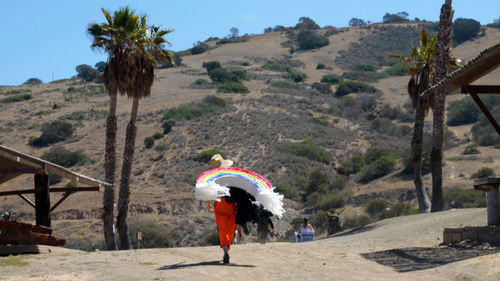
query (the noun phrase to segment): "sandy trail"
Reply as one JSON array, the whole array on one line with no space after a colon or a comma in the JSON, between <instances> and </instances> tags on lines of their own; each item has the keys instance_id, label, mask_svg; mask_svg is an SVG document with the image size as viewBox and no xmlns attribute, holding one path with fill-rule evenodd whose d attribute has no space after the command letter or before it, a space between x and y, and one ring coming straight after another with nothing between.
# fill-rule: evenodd
<instances>
[{"instance_id":1,"label":"sandy trail","mask_svg":"<svg viewBox=\"0 0 500 281\"><path fill-rule=\"evenodd\" d=\"M58 248L43 248L43 254L25 256L30 265L23 267L6 266L1 268L0 280L208 280L285 280L289 279L300 280L493 280L500 279L500 249L489 247L448 247L440 246L443 228L465 226L484 225L486 220L486 209L461 209L432 214L423 214L384 220L336 236L301 244L289 243L278 243L234 245L230 252L232 262L228 265L221 264L222 251L217 247L177 248L100 252L84 252Z\"/></svg>"}]
</instances>

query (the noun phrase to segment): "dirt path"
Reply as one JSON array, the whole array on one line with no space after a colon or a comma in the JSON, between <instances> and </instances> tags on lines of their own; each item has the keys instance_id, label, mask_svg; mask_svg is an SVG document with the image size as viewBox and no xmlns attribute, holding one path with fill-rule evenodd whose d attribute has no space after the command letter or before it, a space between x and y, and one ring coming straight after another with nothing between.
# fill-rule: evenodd
<instances>
[{"instance_id":1,"label":"dirt path","mask_svg":"<svg viewBox=\"0 0 500 281\"><path fill-rule=\"evenodd\" d=\"M43 248L44 254L25 256L29 265L24 267L6 266L1 268L0 280L215 280L374 280L498 280L500 276L500 249L489 247L444 247L439 245L444 227L456 227L466 225L485 225L486 209L467 209L395 218L382 221L332 237L302 244L286 243L250 244L233 246L231 250L231 264L225 265L220 264L221 250L217 247L177 248L103 252L85 252L56 248Z\"/></svg>"}]
</instances>

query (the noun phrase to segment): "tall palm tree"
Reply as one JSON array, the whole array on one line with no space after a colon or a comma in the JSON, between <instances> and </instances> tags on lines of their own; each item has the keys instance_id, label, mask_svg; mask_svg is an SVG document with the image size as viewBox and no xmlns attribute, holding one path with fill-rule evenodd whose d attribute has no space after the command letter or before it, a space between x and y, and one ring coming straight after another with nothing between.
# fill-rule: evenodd
<instances>
[{"instance_id":1,"label":"tall palm tree","mask_svg":"<svg viewBox=\"0 0 500 281\"><path fill-rule=\"evenodd\" d=\"M411 145L412 145L414 183L415 185L420 212L429 212L431 208L431 203L422 181L422 166L423 144L423 136L424 118L432 104L432 96L421 97L420 94L429 88L430 79L433 74L433 64L435 60L437 37L428 35L424 28L420 33L420 42L418 47L413 44L410 57L394 55L391 56L402 60L413 65L405 72L411 75L407 89L415 114L415 121Z\"/></svg>"},{"instance_id":2,"label":"tall palm tree","mask_svg":"<svg viewBox=\"0 0 500 281\"><path fill-rule=\"evenodd\" d=\"M104 84L110 97L110 105L106 125L105 162L105 180L112 185L105 188L103 199L103 224L106 247L109 251L116 249L116 245L113 231L115 191L114 187L116 163L116 143L117 121L116 113L117 99L117 93L124 94L130 86L135 76L137 71L134 65L134 47L138 38L140 24L138 16L134 15L134 11L126 7L114 12L112 17L110 13L103 9L102 10L107 22L99 24L93 23L89 25L87 32L92 39L91 49L101 49L108 53L107 63L104 72Z\"/></svg>"},{"instance_id":3,"label":"tall palm tree","mask_svg":"<svg viewBox=\"0 0 500 281\"><path fill-rule=\"evenodd\" d=\"M156 66L156 61L160 60L164 62L173 64L173 54L169 51L163 49L163 45L169 43L162 37L173 31L168 29L162 29L157 26L146 27L146 15L141 17L139 30L141 35L138 40L134 55L134 66L136 74L130 86L127 90L127 96L133 99L130 121L127 126L122 168L118 201L117 228L120 238L119 249L129 249L131 244L126 220L128 213L128 207L130 199L130 178L135 148L135 143L137 128L135 124L138 112L139 100L149 96L154 79L154 70Z\"/></svg>"},{"instance_id":4,"label":"tall palm tree","mask_svg":"<svg viewBox=\"0 0 500 281\"><path fill-rule=\"evenodd\" d=\"M442 211L443 207L442 178L442 166L443 156L442 152L443 142L443 131L446 91L439 89L434 93L433 110L433 122L432 145L431 158L432 180L432 212ZM453 11L451 5L452 0L446 0L441 9L440 20L438 30L438 39L437 58L435 63L436 73L433 82L436 83L443 79L446 75L448 70L448 63L450 59L451 40L453 28L452 20L453 16Z\"/></svg>"}]
</instances>

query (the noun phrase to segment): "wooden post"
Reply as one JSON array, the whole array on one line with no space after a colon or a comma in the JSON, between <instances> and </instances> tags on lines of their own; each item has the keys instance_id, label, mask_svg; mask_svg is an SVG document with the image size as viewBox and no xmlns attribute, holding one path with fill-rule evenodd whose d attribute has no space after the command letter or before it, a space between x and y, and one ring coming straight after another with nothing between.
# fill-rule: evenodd
<instances>
[{"instance_id":1,"label":"wooden post","mask_svg":"<svg viewBox=\"0 0 500 281\"><path fill-rule=\"evenodd\" d=\"M49 227L51 226L50 205L50 197L48 177L47 173L37 173L34 175L35 185L35 207L36 221L36 225L40 225Z\"/></svg>"},{"instance_id":2,"label":"wooden post","mask_svg":"<svg viewBox=\"0 0 500 281\"><path fill-rule=\"evenodd\" d=\"M487 219L488 225L500 225L500 220L499 191L499 187L497 186L493 186L486 192L487 214Z\"/></svg>"}]
</instances>

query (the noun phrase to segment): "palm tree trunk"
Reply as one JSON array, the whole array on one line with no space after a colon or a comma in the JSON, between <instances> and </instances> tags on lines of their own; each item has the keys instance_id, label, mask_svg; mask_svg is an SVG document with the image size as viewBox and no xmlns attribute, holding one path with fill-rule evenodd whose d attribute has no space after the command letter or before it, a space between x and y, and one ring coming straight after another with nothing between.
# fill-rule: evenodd
<instances>
[{"instance_id":1,"label":"palm tree trunk","mask_svg":"<svg viewBox=\"0 0 500 281\"><path fill-rule=\"evenodd\" d=\"M114 209L115 191L114 184L116 164L116 143L117 121L116 113L117 93L110 95L110 104L109 113L107 119L105 153L105 180L112 185L104 188L103 205L104 209L103 214L103 226L106 250L116 250L115 236L113 231L114 215Z\"/></svg>"},{"instance_id":2,"label":"palm tree trunk","mask_svg":"<svg viewBox=\"0 0 500 281\"><path fill-rule=\"evenodd\" d=\"M413 160L413 164L414 182L416 190L419 207L419 211L422 213L426 213L430 212L431 207L431 203L429 199L428 195L424 187L422 177L422 165L423 143L423 132L425 113L425 109L420 98L417 102L415 113L415 122L413 136L412 140Z\"/></svg>"},{"instance_id":3,"label":"palm tree trunk","mask_svg":"<svg viewBox=\"0 0 500 281\"><path fill-rule=\"evenodd\" d=\"M137 129L135 125L138 110L139 98L134 98L132 108L131 117L126 130L125 148L124 149L120 186L118 204L117 227L120 239L119 249L123 250L130 249L131 243L128 233L128 228L126 220L127 218L130 193L130 177L134 154Z\"/></svg>"},{"instance_id":4,"label":"palm tree trunk","mask_svg":"<svg viewBox=\"0 0 500 281\"><path fill-rule=\"evenodd\" d=\"M443 155L442 148L443 144L445 99L447 93L440 89L434 94L433 119L433 125L432 146L431 157L432 179L432 212L443 211L442 173ZM447 68L450 58L450 45L452 33L452 25L453 11L451 5L452 0L445 0L445 4L442 6L438 31L438 35L436 59L436 74L434 78L434 84L443 79L447 73Z\"/></svg>"}]
</instances>

